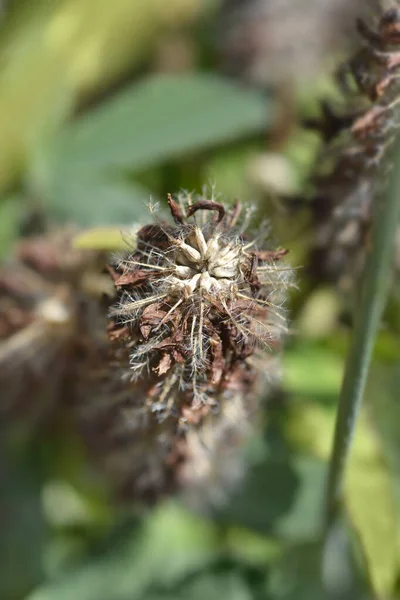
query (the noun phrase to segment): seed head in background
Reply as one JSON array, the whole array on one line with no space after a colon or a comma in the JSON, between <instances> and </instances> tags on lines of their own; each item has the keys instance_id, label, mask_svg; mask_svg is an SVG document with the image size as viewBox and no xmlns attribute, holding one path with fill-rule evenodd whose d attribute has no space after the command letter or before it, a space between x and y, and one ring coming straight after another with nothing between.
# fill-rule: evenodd
<instances>
[{"instance_id":1,"label":"seed head in background","mask_svg":"<svg viewBox=\"0 0 400 600\"><path fill-rule=\"evenodd\" d=\"M182 194L175 200L169 196L170 222L164 222L157 217L152 207L154 222L141 228L137 235L137 245L133 251L115 262L111 270L119 298L110 311L110 369L103 374L94 364L93 381L97 378L99 393L94 393L92 401L79 403L85 436L98 460L124 496L130 498L155 499L173 490L179 490L189 497L208 495L213 502L224 495L220 490L236 481L240 475L239 458L240 448L251 433L265 382L277 376L277 366L273 354L280 346L286 324L282 306L291 278L291 269L281 263L286 251L270 249L266 243L266 232L262 226L254 237L247 233L253 211L236 204L229 208L213 199L195 198Z\"/></svg>"},{"instance_id":2,"label":"seed head in background","mask_svg":"<svg viewBox=\"0 0 400 600\"><path fill-rule=\"evenodd\" d=\"M352 90L345 87L348 114L337 115L329 105L325 104L320 127L326 141L314 177L314 195L311 202L316 234L311 256L310 274L316 280L335 281L341 290L351 290L362 269L369 240L372 220L379 201L380 192L385 185L390 167L389 153L400 118L400 96L399 79L400 57L400 5L394 5L383 12L374 27L360 19L357 24L362 46L343 66L340 71L342 84L354 83ZM397 271L400 265L400 253L397 245L395 260Z\"/></svg>"},{"instance_id":3,"label":"seed head in background","mask_svg":"<svg viewBox=\"0 0 400 600\"><path fill-rule=\"evenodd\" d=\"M79 251L73 247L73 240L78 232L73 226L20 239L10 259L0 267L0 384L3 391L0 412L1 418L24 424L28 430L45 421L61 407L64 401L73 395L73 384L76 365L81 363L79 356L86 353L86 344L90 346L106 327L107 306L102 308L100 298L110 284L100 272L105 261L105 253Z\"/></svg>"}]
</instances>

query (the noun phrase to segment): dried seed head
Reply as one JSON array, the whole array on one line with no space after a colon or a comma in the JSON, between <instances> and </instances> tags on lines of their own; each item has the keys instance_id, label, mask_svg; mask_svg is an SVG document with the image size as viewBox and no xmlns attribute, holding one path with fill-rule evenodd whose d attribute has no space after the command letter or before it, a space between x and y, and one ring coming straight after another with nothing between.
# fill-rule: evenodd
<instances>
[{"instance_id":1,"label":"dried seed head","mask_svg":"<svg viewBox=\"0 0 400 600\"><path fill-rule=\"evenodd\" d=\"M276 373L270 355L278 346L286 325L281 306L290 280L291 270L281 263L286 251L267 249L263 227L254 238L246 232L252 212L236 204L229 209L214 200L197 199L193 203L189 196L179 195L176 202L170 197L171 222L160 221L153 211L155 222L138 230L136 250L115 262L111 270L119 298L110 311L111 322L109 332L111 355L109 370L101 371L94 361L92 382L98 391L90 402L81 402L79 408L85 436L108 475L126 497L153 499L172 490L209 489L213 481L224 484L224 473L232 482L235 478L238 449L247 437L255 415L261 384ZM210 494L216 499L220 492Z\"/></svg>"},{"instance_id":2,"label":"dried seed head","mask_svg":"<svg viewBox=\"0 0 400 600\"><path fill-rule=\"evenodd\" d=\"M99 278L97 263L102 264L106 260L94 252L81 252L73 249L71 242L76 232L72 229L64 229L34 237L23 239L17 244L14 255L0 270L0 386L6 390L0 406L1 417L11 417L28 428L48 418L58 410L65 396L73 395L71 374L75 371L78 356L87 338L95 337L93 324L95 315L102 316L100 327L106 328L106 307L101 307L98 296L88 292L86 283L88 276L93 273ZM88 313L92 314L91 319L86 318Z\"/></svg>"},{"instance_id":3,"label":"dried seed head","mask_svg":"<svg viewBox=\"0 0 400 600\"><path fill-rule=\"evenodd\" d=\"M130 339L130 366L132 377L138 379L153 373L157 376L150 393L158 396L157 403L159 413L169 412L169 399L174 397L177 389L183 392L191 410L202 410L203 405L212 407L215 395L235 381L237 368L252 355L275 346L286 326L279 308L289 279L290 271L278 264L285 251L258 250L256 240L246 238L243 227L236 225L242 209L238 204L228 211L220 204L212 201L200 200L190 206L182 196L178 205L170 198L170 205L175 224L157 223L138 232L138 249L116 265L116 285L119 290L119 301L110 312L115 324L113 332L123 333ZM246 222L250 216L247 210Z\"/></svg>"},{"instance_id":4,"label":"dried seed head","mask_svg":"<svg viewBox=\"0 0 400 600\"><path fill-rule=\"evenodd\" d=\"M357 111L354 111L354 90L348 99L349 113L342 116L335 115L328 105L324 106L321 129L327 143L314 175L315 195L312 204L314 215L316 239L312 250L310 272L315 280L334 280L343 291L352 290L355 280L361 272L365 257L365 251L369 244L371 224L381 190L385 183L390 166L388 159L390 150L400 118L400 93L399 80L400 58L400 11L398 6L384 11L376 27L371 29L363 20L358 20L358 30L364 46L348 60L340 71L342 85L348 83L345 74L353 77L359 91ZM400 245L396 252L396 268L400 265Z\"/></svg>"}]
</instances>

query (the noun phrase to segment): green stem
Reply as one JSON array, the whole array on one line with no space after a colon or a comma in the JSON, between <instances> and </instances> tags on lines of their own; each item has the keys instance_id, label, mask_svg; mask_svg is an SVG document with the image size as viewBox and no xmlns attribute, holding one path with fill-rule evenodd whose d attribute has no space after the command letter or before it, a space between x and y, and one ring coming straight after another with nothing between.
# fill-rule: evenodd
<instances>
[{"instance_id":1,"label":"green stem","mask_svg":"<svg viewBox=\"0 0 400 600\"><path fill-rule=\"evenodd\" d=\"M356 313L351 345L346 363L337 416L332 453L329 470L325 509L325 523L327 530L334 521L342 498L344 474L345 468L364 391L375 340L387 297L388 281L392 264L395 238L400 212L400 135L395 144L393 155L393 165L385 198L379 201L374 219L371 248L367 256L363 279L363 283L359 309Z\"/></svg>"}]
</instances>

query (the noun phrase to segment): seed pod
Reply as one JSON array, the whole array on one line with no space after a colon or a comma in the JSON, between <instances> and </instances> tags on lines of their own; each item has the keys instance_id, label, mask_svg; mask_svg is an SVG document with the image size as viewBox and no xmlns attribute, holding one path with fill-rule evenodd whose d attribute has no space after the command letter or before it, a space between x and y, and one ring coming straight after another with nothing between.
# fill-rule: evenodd
<instances>
[{"instance_id":1,"label":"seed pod","mask_svg":"<svg viewBox=\"0 0 400 600\"><path fill-rule=\"evenodd\" d=\"M238 452L253 429L251 425L257 417L260 393L265 391L265 382L276 377L277 368L270 354L278 348L286 325L281 306L290 282L291 270L280 262L287 252L266 247L262 227L255 238L245 233L252 213L237 204L228 209L217 201L180 195L177 201L169 197L172 222L156 221L139 229L136 249L114 263L111 270L117 292L117 301L110 310L109 342L110 358L108 368L104 370L104 350L98 349L92 360L89 386L78 403L83 434L104 471L125 498L152 500L176 490L184 490L188 498L195 489L204 497L207 487L214 501L223 496L222 489L237 479Z\"/></svg>"}]
</instances>

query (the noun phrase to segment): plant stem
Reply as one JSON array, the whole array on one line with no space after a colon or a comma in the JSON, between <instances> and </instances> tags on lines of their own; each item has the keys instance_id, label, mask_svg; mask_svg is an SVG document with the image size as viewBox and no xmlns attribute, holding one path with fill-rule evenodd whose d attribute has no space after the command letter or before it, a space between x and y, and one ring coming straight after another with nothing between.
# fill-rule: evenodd
<instances>
[{"instance_id":1,"label":"plant stem","mask_svg":"<svg viewBox=\"0 0 400 600\"><path fill-rule=\"evenodd\" d=\"M350 348L346 363L336 422L333 446L329 470L325 506L325 525L327 530L334 521L342 498L344 474L346 463L350 449L359 410L361 405L375 340L387 297L388 281L392 265L395 237L400 214L400 135L393 147L393 167L390 174L389 184L384 198L377 201L377 207L372 230L372 242L366 261L359 309L355 315L354 326Z\"/></svg>"}]
</instances>

